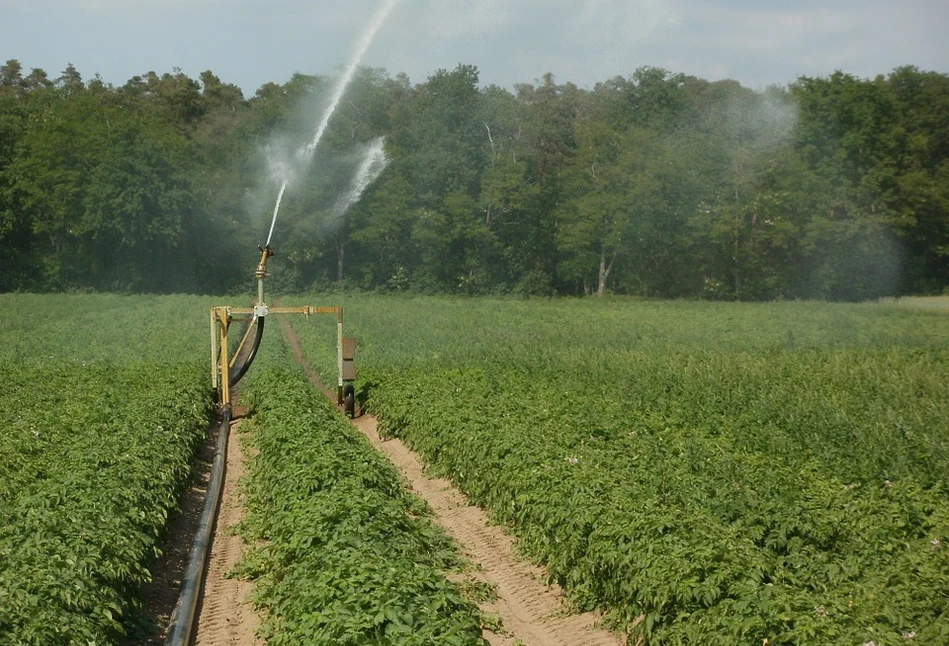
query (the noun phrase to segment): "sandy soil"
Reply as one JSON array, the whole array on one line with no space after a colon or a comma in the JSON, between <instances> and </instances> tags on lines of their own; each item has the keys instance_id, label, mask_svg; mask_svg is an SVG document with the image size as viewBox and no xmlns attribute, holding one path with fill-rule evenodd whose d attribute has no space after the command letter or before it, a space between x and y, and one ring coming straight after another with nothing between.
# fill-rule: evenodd
<instances>
[{"instance_id":1,"label":"sandy soil","mask_svg":"<svg viewBox=\"0 0 949 646\"><path fill-rule=\"evenodd\" d=\"M240 538L229 531L241 518L242 506L237 483L244 473L244 457L236 432L246 411L236 408L231 422L224 486L207 569L195 620L197 634L192 643L205 645L256 646L263 643L253 635L260 622L246 600L252 583L225 578L226 574L241 557L243 546ZM159 646L165 643L170 620L176 605L193 538L202 514L220 424L216 422L199 451L193 468L192 483L181 499L181 511L170 519L166 538L161 546L164 556L152 567L153 581L142 589L145 614L151 624L151 630L120 641L120 646L142 645Z\"/></svg>"},{"instance_id":2,"label":"sandy soil","mask_svg":"<svg viewBox=\"0 0 949 646\"><path fill-rule=\"evenodd\" d=\"M496 602L483 604L482 610L500 617L503 628L502 634L486 633L489 642L494 645L507 645L519 642L528 646L612 646L624 643L622 639L604 630L595 627L598 617L591 613L571 614L566 611L561 591L556 587L548 587L543 582L547 576L544 570L518 559L515 552L512 538L499 527L490 524L484 511L478 507L469 505L464 496L448 480L428 478L418 457L398 439L384 440L378 435L376 418L363 414L353 422L381 452L387 455L409 482L414 492L427 501L435 513L435 521L460 544L470 560L479 566L478 577L497 588Z\"/></svg>"},{"instance_id":3,"label":"sandy soil","mask_svg":"<svg viewBox=\"0 0 949 646\"><path fill-rule=\"evenodd\" d=\"M248 599L254 585L250 582L227 577L227 573L238 563L244 553L244 544L241 538L234 533L233 528L241 520L243 513L243 502L238 484L245 473L245 456L237 433L240 423L239 419L231 424L231 432L228 445L224 487L201 598L198 609L196 637L193 643L199 646L256 646L264 643L254 635L261 622L251 606Z\"/></svg>"}]
</instances>

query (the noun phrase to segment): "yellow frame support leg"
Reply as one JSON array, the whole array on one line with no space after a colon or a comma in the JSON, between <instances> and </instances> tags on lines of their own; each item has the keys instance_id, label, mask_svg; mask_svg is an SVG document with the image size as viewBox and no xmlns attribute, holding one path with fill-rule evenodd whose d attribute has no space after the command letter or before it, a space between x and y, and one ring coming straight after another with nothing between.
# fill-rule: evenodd
<instances>
[{"instance_id":1,"label":"yellow frame support leg","mask_svg":"<svg viewBox=\"0 0 949 646\"><path fill-rule=\"evenodd\" d=\"M234 308L226 306L218 306L210 309L211 342L211 386L219 395L219 399L221 407L229 407L231 403L229 376L232 362L240 353L243 346L249 338L249 327L233 357L229 357L228 348L228 333L230 322L234 319L252 319L258 316L268 316L272 314L304 314L308 319L311 314L335 314L337 318L337 405L342 405L344 400L343 355L343 309L339 307L316 307L312 306L290 307L270 307L261 304L251 308Z\"/></svg>"}]
</instances>

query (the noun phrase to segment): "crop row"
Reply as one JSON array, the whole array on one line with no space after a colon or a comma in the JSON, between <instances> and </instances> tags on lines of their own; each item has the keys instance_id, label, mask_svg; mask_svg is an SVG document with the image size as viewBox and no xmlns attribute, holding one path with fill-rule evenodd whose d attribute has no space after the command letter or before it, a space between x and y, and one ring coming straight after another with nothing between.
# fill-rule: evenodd
<instances>
[{"instance_id":1,"label":"crop row","mask_svg":"<svg viewBox=\"0 0 949 646\"><path fill-rule=\"evenodd\" d=\"M425 505L407 493L394 468L355 431L297 369L257 365L251 379L249 398L253 411L249 432L255 455L246 487L248 515L242 525L243 536L256 546L238 568L242 575L255 579L255 603L264 616L264 635L271 646L306 644L438 644L483 645L477 611L445 577L444 571L459 566L450 541L428 520Z\"/></svg>"},{"instance_id":2,"label":"crop row","mask_svg":"<svg viewBox=\"0 0 949 646\"><path fill-rule=\"evenodd\" d=\"M206 390L199 386L203 370L159 371L154 364L95 364L84 366L10 368L0 386L0 410L7 411L0 436L0 642L7 644L108 644L125 631L122 624L132 611L139 586L150 579L147 566L154 560L166 520L189 473L191 457L207 426L210 412Z\"/></svg>"},{"instance_id":3,"label":"crop row","mask_svg":"<svg viewBox=\"0 0 949 646\"><path fill-rule=\"evenodd\" d=\"M470 369L458 371L385 373L368 401L391 432L405 439L442 473L451 477L476 503L492 509L497 520L514 527L526 552L542 562L582 607L605 607L647 643L751 644L767 639L772 644L815 643L832 644L897 643L903 634L918 634L920 643L944 644L949 636L945 601L949 588L949 505L940 486L925 487L913 478L852 480L833 475L816 459L791 460L745 448L729 429L690 425L670 417L604 424L585 413L602 403L590 393L569 394L502 372Z\"/></svg>"},{"instance_id":4,"label":"crop row","mask_svg":"<svg viewBox=\"0 0 949 646\"><path fill-rule=\"evenodd\" d=\"M593 304L581 311L576 304L381 300L356 302L346 314L360 340L360 390L389 433L398 435L519 536L525 552L544 563L581 608L599 607L646 644L850 644L949 644L949 499L943 478L949 467L948 343L944 317L877 306L774 305L759 308L635 303ZM321 334L299 325L307 353L323 356Z\"/></svg>"}]
</instances>

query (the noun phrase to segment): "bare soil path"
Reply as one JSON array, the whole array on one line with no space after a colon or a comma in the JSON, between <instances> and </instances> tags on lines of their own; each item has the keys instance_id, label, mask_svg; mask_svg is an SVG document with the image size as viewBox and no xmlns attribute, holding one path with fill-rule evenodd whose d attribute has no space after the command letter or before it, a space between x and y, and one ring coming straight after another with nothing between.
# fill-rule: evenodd
<instances>
[{"instance_id":1,"label":"bare soil path","mask_svg":"<svg viewBox=\"0 0 949 646\"><path fill-rule=\"evenodd\" d=\"M427 502L434 512L436 521L461 547L469 560L479 568L475 576L497 590L497 600L481 604L482 612L500 618L498 632L485 631L485 637L492 646L620 646L626 642L623 638L596 626L599 617L593 613L571 614L567 609L562 592L558 587L545 585L546 575L545 570L519 559L514 548L514 540L499 527L490 524L484 511L478 507L469 505L464 495L448 480L431 478L425 472L422 462L400 439L382 439L377 430L377 421L372 415L362 414L353 420L355 427L362 431L374 446L390 459L409 483L413 491ZM292 352L305 367L313 383L331 398L336 399L307 365L295 333L281 316L281 325Z\"/></svg>"},{"instance_id":2,"label":"bare soil path","mask_svg":"<svg viewBox=\"0 0 949 646\"><path fill-rule=\"evenodd\" d=\"M483 510L468 503L464 495L447 480L428 477L420 460L400 439L384 439L378 434L376 418L364 413L352 421L371 443L394 463L415 493L428 502L435 515L434 520L457 542L477 570L464 576L479 581L496 591L496 598L480 604L484 614L499 619L496 631L485 630L485 637L492 646L621 646L625 639L595 626L599 617L593 613L571 614L560 589L545 584L546 571L517 557L513 539L497 526L491 524ZM238 432L242 412L236 411L230 430L224 488L199 607L194 645L203 646L260 646L264 643L254 635L260 622L247 600L254 584L225 577L242 556L245 545L232 529L242 518L243 504L238 483L245 472L245 456ZM199 455L194 482L184 499L182 513L171 522L163 560L155 569L155 580L146 592L146 606L157 627L155 634L122 643L163 644L168 621L176 603L180 580L203 502L216 433L212 432ZM286 319L278 317L293 354L303 364L315 386L335 401L335 392L323 385L306 363L298 341Z\"/></svg>"},{"instance_id":3,"label":"bare soil path","mask_svg":"<svg viewBox=\"0 0 949 646\"><path fill-rule=\"evenodd\" d=\"M249 603L249 596L253 588L252 582L227 577L228 572L238 563L244 552L244 542L232 529L243 517L243 502L239 486L240 480L245 474L245 455L237 433L241 420L231 422L224 482L221 503L214 531L207 570L198 609L196 637L193 643L198 646L257 646L264 643L255 634L260 624L259 619Z\"/></svg>"},{"instance_id":4,"label":"bare soil path","mask_svg":"<svg viewBox=\"0 0 949 646\"><path fill-rule=\"evenodd\" d=\"M237 407L230 426L224 485L202 589L196 613L196 633L191 643L210 646L258 646L264 643L254 636L260 620L246 601L253 584L225 577L227 573L242 556L243 541L230 530L242 517L242 503L238 482L244 474L244 456L238 436L238 429L245 411ZM167 536L161 546L163 555L152 568L153 581L142 588L144 612L151 627L119 642L121 646L163 646L167 637L170 619L178 601L183 576L204 505L217 438L221 425L216 422L198 452L193 468L192 483L181 499L181 510L170 519Z\"/></svg>"},{"instance_id":5,"label":"bare soil path","mask_svg":"<svg viewBox=\"0 0 949 646\"><path fill-rule=\"evenodd\" d=\"M435 514L435 521L460 544L470 560L479 566L482 579L497 589L497 600L484 606L483 610L500 616L504 634L486 634L492 645L506 645L518 642L531 646L615 646L624 643L621 638L595 626L599 616L592 613L572 614L566 611L562 593L557 587L544 585L546 573L543 569L520 560L515 552L513 539L498 526L490 524L483 509L468 504L464 495L447 480L428 477L418 457L398 438L385 440L377 433L377 419L365 414L354 420L354 425L361 430L372 443L390 459L409 482L414 492L428 502Z\"/></svg>"}]
</instances>

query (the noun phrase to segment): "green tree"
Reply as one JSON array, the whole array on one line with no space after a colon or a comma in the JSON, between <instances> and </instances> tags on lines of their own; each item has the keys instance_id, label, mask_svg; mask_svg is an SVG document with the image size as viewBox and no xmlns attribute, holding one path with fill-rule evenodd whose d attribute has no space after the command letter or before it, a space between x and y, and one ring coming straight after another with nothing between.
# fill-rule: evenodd
<instances>
[{"instance_id":1,"label":"green tree","mask_svg":"<svg viewBox=\"0 0 949 646\"><path fill-rule=\"evenodd\" d=\"M823 207L813 215L805 228L805 242L810 275L811 295L839 300L866 299L894 293L898 291L901 253L894 231L898 216L887 196L896 184L891 163L901 130L892 92L882 78L871 81L860 80L850 75L837 72L827 79L801 78L792 89L800 108L797 146L803 157L825 182Z\"/></svg>"},{"instance_id":2,"label":"green tree","mask_svg":"<svg viewBox=\"0 0 949 646\"><path fill-rule=\"evenodd\" d=\"M10 59L4 64L0 66L0 91L9 92L23 91L26 86L23 76L23 69L21 63L15 59Z\"/></svg>"}]
</instances>

